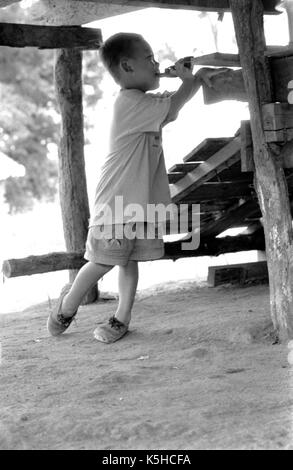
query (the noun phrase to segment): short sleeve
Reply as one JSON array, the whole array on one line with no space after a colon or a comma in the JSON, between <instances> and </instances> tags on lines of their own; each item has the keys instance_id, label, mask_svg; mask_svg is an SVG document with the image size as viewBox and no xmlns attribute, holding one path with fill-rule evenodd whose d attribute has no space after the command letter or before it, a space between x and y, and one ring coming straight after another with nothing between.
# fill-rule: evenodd
<instances>
[{"instance_id":1,"label":"short sleeve","mask_svg":"<svg viewBox=\"0 0 293 470\"><path fill-rule=\"evenodd\" d=\"M171 100L170 95L166 96L151 94L140 93L129 107L126 119L128 123L128 129L129 133L144 132L159 132L161 127L167 116L170 108Z\"/></svg>"}]
</instances>

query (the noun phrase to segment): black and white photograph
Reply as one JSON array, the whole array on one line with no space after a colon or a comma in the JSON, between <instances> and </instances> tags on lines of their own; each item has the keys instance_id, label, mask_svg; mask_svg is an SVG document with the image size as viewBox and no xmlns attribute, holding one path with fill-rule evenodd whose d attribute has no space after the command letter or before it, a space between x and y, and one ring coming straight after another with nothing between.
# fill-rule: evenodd
<instances>
[{"instance_id":1,"label":"black and white photograph","mask_svg":"<svg viewBox=\"0 0 293 470\"><path fill-rule=\"evenodd\" d=\"M198 450L293 450L293 0L0 0L0 451L79 451L81 462L106 467L113 464L132 469L145 465L197 466Z\"/></svg>"}]
</instances>

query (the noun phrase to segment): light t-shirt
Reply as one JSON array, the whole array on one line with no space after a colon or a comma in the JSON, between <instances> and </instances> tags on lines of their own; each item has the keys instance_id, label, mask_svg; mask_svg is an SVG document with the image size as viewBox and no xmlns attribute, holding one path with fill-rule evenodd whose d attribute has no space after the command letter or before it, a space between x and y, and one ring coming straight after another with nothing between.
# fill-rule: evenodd
<instances>
[{"instance_id":1,"label":"light t-shirt","mask_svg":"<svg viewBox=\"0 0 293 470\"><path fill-rule=\"evenodd\" d=\"M149 206L160 204L168 206L171 202L168 178L166 170L162 146L162 125L168 114L170 106L170 94L159 95L147 93L134 89L120 91L115 103L110 136L110 147L109 152L101 171L101 177L96 189L95 200L90 222L90 226L100 225L119 224L130 222L145 222L151 219ZM156 216L159 222L166 219L164 212L159 211Z\"/></svg>"}]
</instances>

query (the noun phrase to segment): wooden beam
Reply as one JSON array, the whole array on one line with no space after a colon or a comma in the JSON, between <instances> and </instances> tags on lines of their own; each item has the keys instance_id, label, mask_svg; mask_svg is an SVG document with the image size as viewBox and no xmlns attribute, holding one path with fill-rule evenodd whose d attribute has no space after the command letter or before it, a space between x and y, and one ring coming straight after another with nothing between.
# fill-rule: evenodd
<instances>
[{"instance_id":1,"label":"wooden beam","mask_svg":"<svg viewBox=\"0 0 293 470\"><path fill-rule=\"evenodd\" d=\"M239 55L235 54L215 52L215 53L208 54L196 57L195 57L193 61L194 65L208 66L213 67L241 67L240 62Z\"/></svg>"},{"instance_id":2,"label":"wooden beam","mask_svg":"<svg viewBox=\"0 0 293 470\"><path fill-rule=\"evenodd\" d=\"M229 11L230 9L229 0L152 0L154 1L146 0L107 0L106 4L113 4L125 6L139 6L147 8L150 7L166 8L183 9L205 11L213 11L217 12L222 11ZM279 12L275 10L278 3L278 0L262 0L264 8L266 13L278 14ZM105 3L105 0L86 0L94 3ZM80 1L78 0L72 0L75 1Z\"/></svg>"},{"instance_id":3,"label":"wooden beam","mask_svg":"<svg viewBox=\"0 0 293 470\"><path fill-rule=\"evenodd\" d=\"M250 121L241 121L240 135L241 137L241 172L253 172L254 170L253 149L253 145L251 132Z\"/></svg>"},{"instance_id":4,"label":"wooden beam","mask_svg":"<svg viewBox=\"0 0 293 470\"><path fill-rule=\"evenodd\" d=\"M67 252L84 251L88 231L89 209L84 154L84 135L82 89L82 52L77 50L61 49L56 52L55 63L55 87L62 119L61 132L61 138L59 150L59 187L64 236ZM88 301L94 301L97 296L97 289L93 288L89 294ZM70 271L70 280L72 283L76 276L76 271Z\"/></svg>"},{"instance_id":5,"label":"wooden beam","mask_svg":"<svg viewBox=\"0 0 293 470\"><path fill-rule=\"evenodd\" d=\"M201 162L190 162L178 163L172 166L172 167L167 171L171 173L175 172L179 172L185 174L197 168L203 161Z\"/></svg>"},{"instance_id":6,"label":"wooden beam","mask_svg":"<svg viewBox=\"0 0 293 470\"><path fill-rule=\"evenodd\" d=\"M220 167L235 163L238 160L240 160L240 155L241 141L239 137L236 137L229 143L210 158L196 169L190 172L176 183L171 189L171 197L173 202L177 202L202 183L211 177L216 170L219 170Z\"/></svg>"},{"instance_id":7,"label":"wooden beam","mask_svg":"<svg viewBox=\"0 0 293 470\"><path fill-rule=\"evenodd\" d=\"M170 184L174 184L178 182L178 180L185 176L188 172L193 170L197 168L202 162L192 162L188 163L179 163L172 166L168 171L168 179Z\"/></svg>"},{"instance_id":8,"label":"wooden beam","mask_svg":"<svg viewBox=\"0 0 293 470\"><path fill-rule=\"evenodd\" d=\"M220 218L216 220L213 220L205 225L201 226L201 236L205 237L206 236L216 236L220 234L226 230L230 228L236 228L234 227L245 225L244 221L245 217L249 217L259 213L260 218L261 216L260 210L256 201L252 200L249 200L235 207L235 206L230 209L226 210Z\"/></svg>"},{"instance_id":9,"label":"wooden beam","mask_svg":"<svg viewBox=\"0 0 293 470\"><path fill-rule=\"evenodd\" d=\"M266 141L262 113L262 105L273 102L273 91L270 72L265 55L266 48L263 21L263 6L260 0L230 0L230 2L245 84L248 95L254 152L255 174L255 183L262 215L265 234L270 283L270 292L271 314L275 328L281 341L293 337L293 239L292 220L286 178L280 161L276 159Z\"/></svg>"},{"instance_id":10,"label":"wooden beam","mask_svg":"<svg viewBox=\"0 0 293 470\"><path fill-rule=\"evenodd\" d=\"M73 25L80 25L85 24L102 19L139 10L142 8L140 7L112 4L106 2L102 3L80 0L82 1L64 0L40 0L27 10L28 19L30 23L56 26Z\"/></svg>"},{"instance_id":11,"label":"wooden beam","mask_svg":"<svg viewBox=\"0 0 293 470\"><path fill-rule=\"evenodd\" d=\"M87 261L83 258L84 252L53 252L53 253L37 256L31 256L19 259L11 259L3 261L2 270L4 276L8 278L36 274L59 271L60 270L75 270L80 269Z\"/></svg>"},{"instance_id":12,"label":"wooden beam","mask_svg":"<svg viewBox=\"0 0 293 470\"><path fill-rule=\"evenodd\" d=\"M229 236L224 238L201 238L200 245L197 250L182 250L182 241L165 243L165 254L164 259L172 259L174 260L186 257L211 256L218 256L225 253L230 253L255 250L263 251L265 248L265 243L262 229L251 235L241 235L233 237ZM186 238L184 242L189 241Z\"/></svg>"},{"instance_id":13,"label":"wooden beam","mask_svg":"<svg viewBox=\"0 0 293 470\"><path fill-rule=\"evenodd\" d=\"M220 74L211 78L212 87L208 87L205 83L203 86L203 95L205 104L213 104L221 101L228 100L235 100L245 102L247 101L247 96L243 78L242 70L234 70L228 69Z\"/></svg>"},{"instance_id":14,"label":"wooden beam","mask_svg":"<svg viewBox=\"0 0 293 470\"><path fill-rule=\"evenodd\" d=\"M201 185L194 191L189 192L186 196L182 198L179 202L184 203L199 203L209 201L225 201L231 199L236 199L250 197L254 194L254 190L253 185L251 185L246 182L227 182L223 183L219 182L206 182Z\"/></svg>"},{"instance_id":15,"label":"wooden beam","mask_svg":"<svg viewBox=\"0 0 293 470\"><path fill-rule=\"evenodd\" d=\"M101 29L85 28L78 26L43 26L22 24L6 23L0 23L0 46L20 47L37 47L41 49L77 48L82 49L99 49L102 42Z\"/></svg>"},{"instance_id":16,"label":"wooden beam","mask_svg":"<svg viewBox=\"0 0 293 470\"><path fill-rule=\"evenodd\" d=\"M165 243L165 255L163 259L171 259L175 260L184 257L211 256L217 256L224 253L253 250L264 250L264 239L262 231L259 231L251 235L240 236L215 239L202 239L200 246L197 250L182 250L181 241ZM5 260L2 266L2 272L8 278L18 277L62 270L79 269L86 263L83 252L60 252L58 253L52 253L18 259L11 259Z\"/></svg>"}]
</instances>

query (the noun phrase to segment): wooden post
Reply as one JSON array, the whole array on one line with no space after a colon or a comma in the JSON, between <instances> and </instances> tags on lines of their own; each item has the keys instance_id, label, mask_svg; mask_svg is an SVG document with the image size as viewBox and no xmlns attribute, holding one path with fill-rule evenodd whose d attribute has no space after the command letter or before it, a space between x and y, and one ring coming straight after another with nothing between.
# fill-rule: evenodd
<instances>
[{"instance_id":1,"label":"wooden post","mask_svg":"<svg viewBox=\"0 0 293 470\"><path fill-rule=\"evenodd\" d=\"M62 118L61 137L59 152L59 181L60 199L66 248L68 252L84 251L88 228L89 212L89 207L85 172L84 151L83 113L82 94L82 52L74 49L61 49L56 51L55 74L55 83ZM97 287L95 286L87 295L83 303L89 303L95 301L97 297ZM74 281L77 271L73 270L69 272L70 282Z\"/></svg>"},{"instance_id":2,"label":"wooden post","mask_svg":"<svg viewBox=\"0 0 293 470\"><path fill-rule=\"evenodd\" d=\"M261 104L271 103L273 95L270 74L264 54L266 48L263 25L263 6L261 0L230 0L230 4L235 28L240 57L249 104L254 152L255 174L255 184L263 217L270 285L271 316L280 340L286 340L293 337L293 284L292 265L293 233L287 184L281 162L276 156L265 139Z\"/></svg>"}]
</instances>

